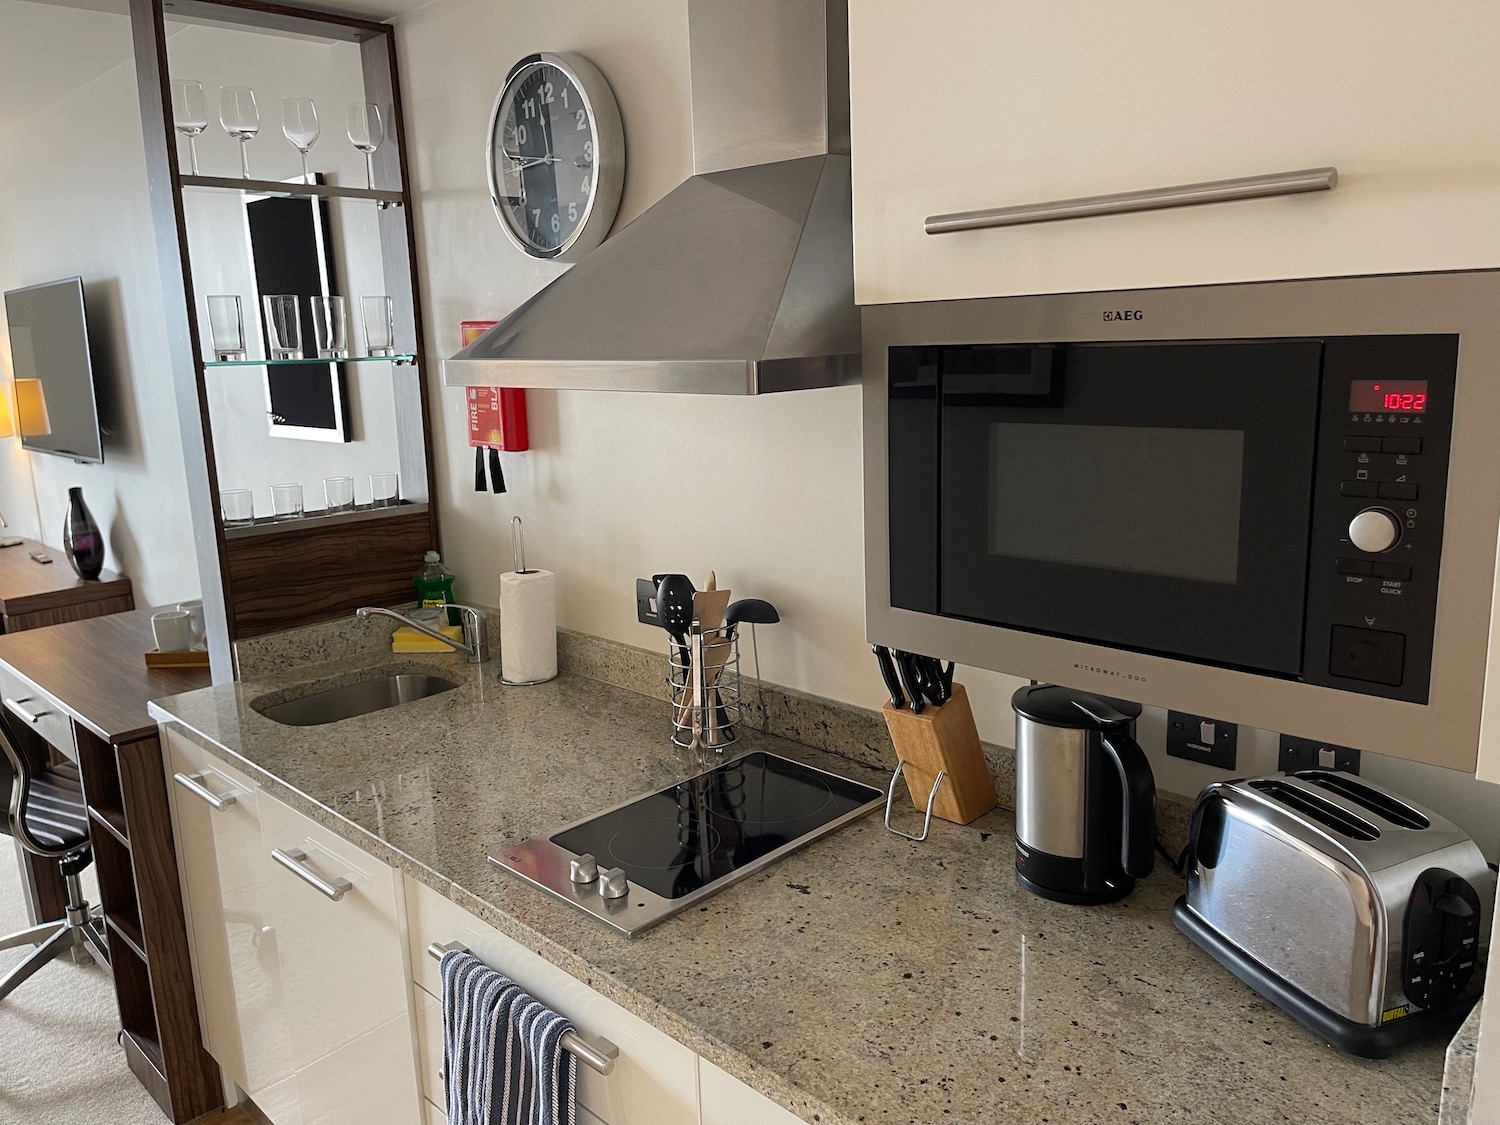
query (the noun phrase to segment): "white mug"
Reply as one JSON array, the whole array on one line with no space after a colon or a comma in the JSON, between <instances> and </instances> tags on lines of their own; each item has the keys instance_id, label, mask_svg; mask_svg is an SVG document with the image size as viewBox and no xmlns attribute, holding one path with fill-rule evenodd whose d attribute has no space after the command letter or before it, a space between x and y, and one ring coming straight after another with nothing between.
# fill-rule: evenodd
<instances>
[{"instance_id":1,"label":"white mug","mask_svg":"<svg viewBox=\"0 0 1500 1125\"><path fill-rule=\"evenodd\" d=\"M192 614L179 610L165 610L151 615L152 628L158 652L178 652L189 651L193 644Z\"/></svg>"},{"instance_id":2,"label":"white mug","mask_svg":"<svg viewBox=\"0 0 1500 1125\"><path fill-rule=\"evenodd\" d=\"M175 609L190 614L193 641L195 646L201 643L205 636L205 624L203 604L201 598L177 603Z\"/></svg>"}]
</instances>

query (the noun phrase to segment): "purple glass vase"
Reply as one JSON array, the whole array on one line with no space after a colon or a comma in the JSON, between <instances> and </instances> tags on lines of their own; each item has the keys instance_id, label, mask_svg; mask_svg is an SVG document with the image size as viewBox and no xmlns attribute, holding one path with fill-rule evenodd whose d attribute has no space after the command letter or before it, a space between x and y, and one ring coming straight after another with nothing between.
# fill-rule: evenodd
<instances>
[{"instance_id":1,"label":"purple glass vase","mask_svg":"<svg viewBox=\"0 0 1500 1125\"><path fill-rule=\"evenodd\" d=\"M105 558L105 546L102 533L84 501L81 487L69 488L69 504L63 530L63 540L65 551L71 565L80 578L87 580L96 579L102 570Z\"/></svg>"}]
</instances>

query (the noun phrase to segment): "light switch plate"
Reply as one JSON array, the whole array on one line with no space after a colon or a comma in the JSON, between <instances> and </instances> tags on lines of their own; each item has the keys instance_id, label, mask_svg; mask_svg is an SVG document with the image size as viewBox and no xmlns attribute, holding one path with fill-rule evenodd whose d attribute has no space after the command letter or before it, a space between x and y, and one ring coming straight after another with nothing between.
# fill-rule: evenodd
<instances>
[{"instance_id":1,"label":"light switch plate","mask_svg":"<svg viewBox=\"0 0 1500 1125\"><path fill-rule=\"evenodd\" d=\"M641 623L658 626L660 622L657 612L656 597L657 585L649 579L639 578L636 582L636 596L638 619Z\"/></svg>"},{"instance_id":2,"label":"light switch plate","mask_svg":"<svg viewBox=\"0 0 1500 1125\"><path fill-rule=\"evenodd\" d=\"M1167 731L1166 746L1168 755L1231 771L1236 768L1237 754L1237 725L1218 721L1211 718L1170 710L1167 716Z\"/></svg>"},{"instance_id":3,"label":"light switch plate","mask_svg":"<svg viewBox=\"0 0 1500 1125\"><path fill-rule=\"evenodd\" d=\"M1307 769L1324 768L1334 769L1353 774L1359 774L1361 752L1355 749L1321 741L1283 734L1279 736L1278 759L1278 770L1285 772Z\"/></svg>"}]
</instances>

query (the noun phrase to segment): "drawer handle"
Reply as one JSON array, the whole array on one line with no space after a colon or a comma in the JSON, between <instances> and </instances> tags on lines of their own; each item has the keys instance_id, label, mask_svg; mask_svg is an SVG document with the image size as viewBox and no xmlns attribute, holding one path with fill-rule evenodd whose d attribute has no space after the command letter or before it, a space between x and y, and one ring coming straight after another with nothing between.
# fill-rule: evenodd
<instances>
[{"instance_id":1,"label":"drawer handle","mask_svg":"<svg viewBox=\"0 0 1500 1125\"><path fill-rule=\"evenodd\" d=\"M201 799L217 812L237 803L237 796L231 792L220 796L213 793L202 783L203 773L189 775L177 771L173 776L174 781L182 787Z\"/></svg>"},{"instance_id":2,"label":"drawer handle","mask_svg":"<svg viewBox=\"0 0 1500 1125\"><path fill-rule=\"evenodd\" d=\"M923 230L930 235L1212 203L1330 190L1337 186L1338 174L1333 166L1303 170L1031 204L928 216Z\"/></svg>"},{"instance_id":3,"label":"drawer handle","mask_svg":"<svg viewBox=\"0 0 1500 1125\"><path fill-rule=\"evenodd\" d=\"M611 1041L602 1037L592 1040L586 1039L575 1032L565 1032L559 1041L561 1046L591 1068L604 1075L610 1074L620 1053L618 1046ZM428 955L439 962L445 953L452 951L471 953L469 949L458 941L444 944L432 943L427 948Z\"/></svg>"},{"instance_id":4,"label":"drawer handle","mask_svg":"<svg viewBox=\"0 0 1500 1125\"><path fill-rule=\"evenodd\" d=\"M353 885L344 877L335 877L331 880L326 880L305 866L308 856L302 849L273 849L270 854L273 860L313 887L326 897L333 901L340 901Z\"/></svg>"},{"instance_id":5,"label":"drawer handle","mask_svg":"<svg viewBox=\"0 0 1500 1125\"><path fill-rule=\"evenodd\" d=\"M7 697L3 699L6 707L34 726L45 716L53 714L51 710L45 710L33 712L26 709L23 704L31 702L31 697L26 697L19 700L12 699Z\"/></svg>"}]
</instances>

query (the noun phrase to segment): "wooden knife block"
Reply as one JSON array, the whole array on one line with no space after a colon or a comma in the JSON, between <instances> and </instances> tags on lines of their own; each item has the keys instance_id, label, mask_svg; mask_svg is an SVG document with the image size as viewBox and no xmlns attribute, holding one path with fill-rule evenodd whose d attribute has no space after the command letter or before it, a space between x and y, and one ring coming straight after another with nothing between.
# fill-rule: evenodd
<instances>
[{"instance_id":1,"label":"wooden knife block","mask_svg":"<svg viewBox=\"0 0 1500 1125\"><path fill-rule=\"evenodd\" d=\"M899 759L904 763L904 776L913 805L920 812L924 810L939 770L946 773L933 805L933 816L952 822L966 825L998 805L993 780L983 753L966 690L962 684L955 684L951 698L941 707L928 706L918 714L886 704L882 711Z\"/></svg>"}]
</instances>

